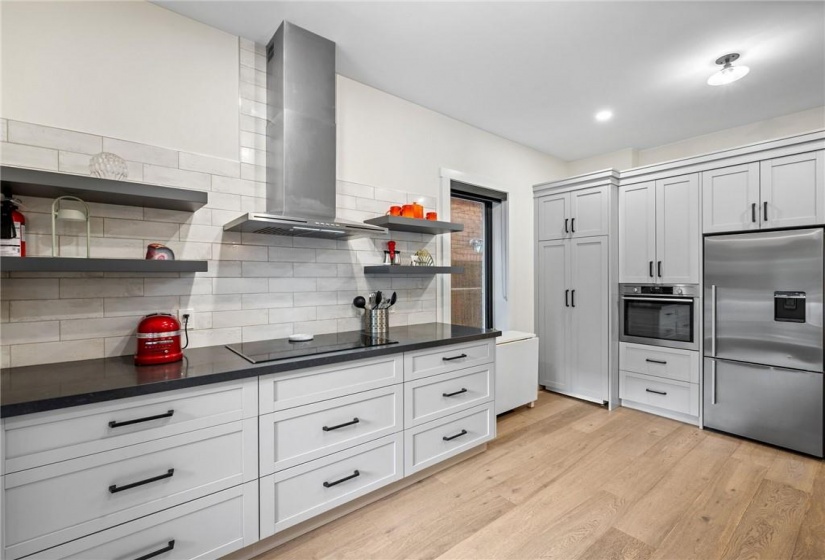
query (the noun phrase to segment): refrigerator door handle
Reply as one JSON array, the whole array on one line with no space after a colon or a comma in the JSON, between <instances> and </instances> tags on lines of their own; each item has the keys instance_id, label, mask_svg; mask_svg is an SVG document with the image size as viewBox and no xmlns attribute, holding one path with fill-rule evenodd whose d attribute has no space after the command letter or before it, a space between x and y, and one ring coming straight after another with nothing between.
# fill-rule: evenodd
<instances>
[{"instance_id":1,"label":"refrigerator door handle","mask_svg":"<svg viewBox=\"0 0 825 560\"><path fill-rule=\"evenodd\" d=\"M716 334L717 312L717 286L712 284L711 289L711 354L714 359L717 355L717 338Z\"/></svg>"},{"instance_id":2,"label":"refrigerator door handle","mask_svg":"<svg viewBox=\"0 0 825 560\"><path fill-rule=\"evenodd\" d=\"M717 388L716 375L717 364L715 358L711 363L711 404L716 406L717 402L717 397L716 392Z\"/></svg>"}]
</instances>

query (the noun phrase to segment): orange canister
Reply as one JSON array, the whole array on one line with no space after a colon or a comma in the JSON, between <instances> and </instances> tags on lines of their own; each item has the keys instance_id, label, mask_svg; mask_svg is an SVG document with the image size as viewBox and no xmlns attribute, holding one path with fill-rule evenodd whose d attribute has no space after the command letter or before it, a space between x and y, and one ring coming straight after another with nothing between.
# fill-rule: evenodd
<instances>
[{"instance_id":1,"label":"orange canister","mask_svg":"<svg viewBox=\"0 0 825 560\"><path fill-rule=\"evenodd\" d=\"M402 217L413 218L415 217L414 205L412 204L405 204L407 205L403 205L401 213Z\"/></svg>"},{"instance_id":2,"label":"orange canister","mask_svg":"<svg viewBox=\"0 0 825 560\"><path fill-rule=\"evenodd\" d=\"M414 218L420 219L424 219L424 208L421 204L415 203L412 204L413 208Z\"/></svg>"}]
</instances>

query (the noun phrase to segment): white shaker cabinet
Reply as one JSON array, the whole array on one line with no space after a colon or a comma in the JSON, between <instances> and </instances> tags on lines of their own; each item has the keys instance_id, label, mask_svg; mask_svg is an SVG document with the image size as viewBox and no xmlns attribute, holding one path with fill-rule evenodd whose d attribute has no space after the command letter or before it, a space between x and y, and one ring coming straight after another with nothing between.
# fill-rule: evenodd
<instances>
[{"instance_id":1,"label":"white shaker cabinet","mask_svg":"<svg viewBox=\"0 0 825 560\"><path fill-rule=\"evenodd\" d=\"M700 248L698 174L691 174L682 176L640 183L624 187L619 191L619 283L655 284L699 283Z\"/></svg>"},{"instance_id":2,"label":"white shaker cabinet","mask_svg":"<svg viewBox=\"0 0 825 560\"><path fill-rule=\"evenodd\" d=\"M655 283L656 237L656 198L655 183L650 181L623 188L619 192L619 278L621 283Z\"/></svg>"},{"instance_id":3,"label":"white shaker cabinet","mask_svg":"<svg viewBox=\"0 0 825 560\"><path fill-rule=\"evenodd\" d=\"M760 224L759 162L722 168L704 172L702 178L703 233L757 230Z\"/></svg>"},{"instance_id":4,"label":"white shaker cabinet","mask_svg":"<svg viewBox=\"0 0 825 560\"><path fill-rule=\"evenodd\" d=\"M699 230L699 198L698 175L693 174L656 181L656 273L657 281L664 284L680 284L699 283L699 266L701 234Z\"/></svg>"},{"instance_id":5,"label":"white shaker cabinet","mask_svg":"<svg viewBox=\"0 0 825 560\"><path fill-rule=\"evenodd\" d=\"M761 174L762 228L779 228L805 226L825 223L825 179L822 174L825 163L825 152L819 151L766 160L761 162Z\"/></svg>"},{"instance_id":6,"label":"white shaker cabinet","mask_svg":"<svg viewBox=\"0 0 825 560\"><path fill-rule=\"evenodd\" d=\"M568 241L542 242L539 247L539 321L540 343L539 382L546 388L601 403L608 400L609 293L608 288L608 239L605 235Z\"/></svg>"},{"instance_id":7,"label":"white shaker cabinet","mask_svg":"<svg viewBox=\"0 0 825 560\"><path fill-rule=\"evenodd\" d=\"M607 235L609 226L609 206L608 202L609 192L608 187L596 187L561 194L545 196L536 200L538 220L538 237L539 241L548 240L587 237L603 235Z\"/></svg>"},{"instance_id":8,"label":"white shaker cabinet","mask_svg":"<svg viewBox=\"0 0 825 560\"><path fill-rule=\"evenodd\" d=\"M818 150L707 171L702 174L703 216L703 233L716 233L819 225L825 223L825 152Z\"/></svg>"}]
</instances>

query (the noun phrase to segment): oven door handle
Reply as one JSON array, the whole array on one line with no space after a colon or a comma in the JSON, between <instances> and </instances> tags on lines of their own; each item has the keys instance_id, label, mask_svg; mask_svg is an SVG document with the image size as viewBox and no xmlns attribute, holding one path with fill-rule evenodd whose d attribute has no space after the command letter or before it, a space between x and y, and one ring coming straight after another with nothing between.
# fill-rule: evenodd
<instances>
[{"instance_id":1,"label":"oven door handle","mask_svg":"<svg viewBox=\"0 0 825 560\"><path fill-rule=\"evenodd\" d=\"M676 298L654 297L623 296L623 300L628 301L660 302L685 303L692 304L695 298Z\"/></svg>"}]
</instances>

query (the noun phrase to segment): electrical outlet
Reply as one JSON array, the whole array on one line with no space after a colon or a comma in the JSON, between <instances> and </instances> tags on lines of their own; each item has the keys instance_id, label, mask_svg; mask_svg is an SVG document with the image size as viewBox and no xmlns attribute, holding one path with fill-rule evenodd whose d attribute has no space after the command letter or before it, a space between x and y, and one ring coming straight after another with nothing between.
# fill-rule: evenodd
<instances>
[{"instance_id":1,"label":"electrical outlet","mask_svg":"<svg viewBox=\"0 0 825 560\"><path fill-rule=\"evenodd\" d=\"M184 321L184 315L189 315L189 319L190 323L192 320L192 316L194 312L194 309L190 308L180 308L182 309L178 309L178 318L182 325Z\"/></svg>"}]
</instances>

